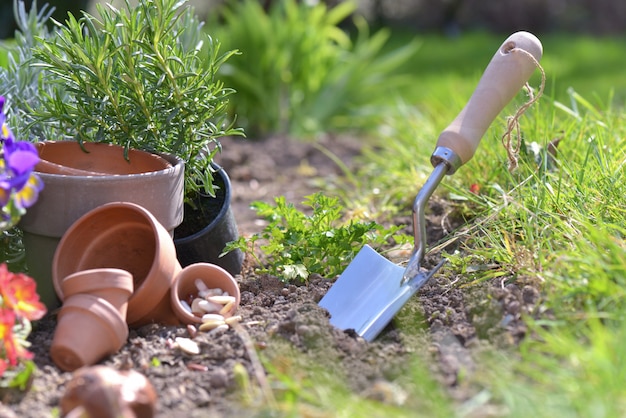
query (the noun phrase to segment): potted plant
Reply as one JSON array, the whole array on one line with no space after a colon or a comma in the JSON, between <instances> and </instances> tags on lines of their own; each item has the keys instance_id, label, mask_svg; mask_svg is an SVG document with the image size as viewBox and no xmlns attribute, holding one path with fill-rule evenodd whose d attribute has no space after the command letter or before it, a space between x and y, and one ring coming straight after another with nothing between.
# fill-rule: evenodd
<instances>
[{"instance_id":1,"label":"potted plant","mask_svg":"<svg viewBox=\"0 0 626 418\"><path fill-rule=\"evenodd\" d=\"M200 195L211 201L230 194L224 190L229 184L226 174L212 160L220 150L219 137L242 134L227 114L228 98L234 91L215 78L218 69L235 51L220 52L220 43L204 33L202 24L184 0L139 0L134 7L127 3L125 9L96 5L98 17L85 12L78 18L70 14L64 23L55 21L56 31L49 36L36 37L29 67L40 71L38 85L45 87L34 104L28 104L32 120L29 126L37 126L47 137L74 140L82 146L90 142L102 142L122 146L127 152L132 149L175 155L184 161L184 184L185 218L190 218L193 211L208 212L200 202ZM222 262L218 259L206 260L189 259L182 264L199 261ZM227 207L226 214L230 211L228 199L221 199ZM236 226L224 229L236 233ZM167 194L153 199L168 199ZM232 215L225 220L233 223ZM234 239L228 236L224 243Z\"/></svg>"},{"instance_id":2,"label":"potted plant","mask_svg":"<svg viewBox=\"0 0 626 418\"><path fill-rule=\"evenodd\" d=\"M58 128L52 124L37 122L33 111L41 107L40 97L54 93L56 85L43 81L45 74L40 67L33 66L35 45L43 39L51 39L56 35L46 27L51 11L45 5L41 10L37 10L36 4L27 12L22 0L14 2L16 20L20 29L15 35L15 46L10 50L8 67L0 69L0 90L5 92L8 98L6 118L14 128L17 136L35 144L31 145L34 155L40 157L35 167L40 183L46 183L45 192L39 193L37 202L20 220L17 247L26 249L23 266L38 283L41 298L50 309L57 308L59 301L52 285L51 267L54 254L59 241L67 229L86 212L111 201L128 201L141 205L150 211L173 236L173 229L183 221L183 185L184 163L180 158L171 154L158 155L135 150L125 151L125 147L112 144L89 143L85 142L81 144L75 141L39 142L45 139L58 137ZM82 171L76 175L77 169L88 168L90 172ZM167 200L154 198L157 196L169 196ZM95 178L93 170L101 172ZM107 160L99 161L104 155ZM70 161L71 167L64 167Z\"/></svg>"}]
</instances>

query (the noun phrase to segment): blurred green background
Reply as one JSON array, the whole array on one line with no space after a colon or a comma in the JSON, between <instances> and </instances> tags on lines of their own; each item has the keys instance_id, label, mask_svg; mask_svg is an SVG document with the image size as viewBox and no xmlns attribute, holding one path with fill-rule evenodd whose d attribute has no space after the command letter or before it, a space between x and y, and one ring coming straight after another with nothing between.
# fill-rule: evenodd
<instances>
[{"instance_id":1,"label":"blurred green background","mask_svg":"<svg viewBox=\"0 0 626 418\"><path fill-rule=\"evenodd\" d=\"M433 0L358 0L359 10L372 24L381 25L400 26L418 31L441 31L452 35L464 30L474 30L479 29L498 32L509 32L522 29L540 33L560 31L598 35L623 34L626 29L626 3L622 0ZM47 2L58 9L54 17L62 20L68 10L74 13L86 7L92 7L96 2L92 0L51 0ZM12 37L15 28L12 24L12 10L13 0L1 0L0 5L0 38ZM193 0L189 2L202 14L228 0ZM273 0L258 0L267 8ZM329 6L337 4L341 0L325 0ZM109 3L116 5L123 5L123 0L113 0ZM315 4L317 0L302 0ZM38 5L42 6L46 2L39 0ZM27 0L26 5L32 4L32 0Z\"/></svg>"},{"instance_id":2,"label":"blurred green background","mask_svg":"<svg viewBox=\"0 0 626 418\"><path fill-rule=\"evenodd\" d=\"M626 45L626 1L619 0L357 0L357 14L365 18L373 31L383 27L390 29L392 34L382 51L393 51L416 40L419 44L418 51L396 72L415 76L411 86L402 89L402 99L414 105L427 100L436 107L438 102L444 108L449 105L449 97L470 94L464 90L468 78L477 78L502 40L515 31L528 30L539 36L544 46L543 64L547 77L545 95L555 100L566 102L570 100L569 90L572 88L593 102L623 106L626 102L626 78L623 74L625 65L623 50ZM208 22L205 28L214 35L217 29L214 25L217 8L226 4L237 4L239 0L190 0L200 17ZM63 21L69 11L78 15L80 9L86 8L93 13L96 0L52 0L48 3L56 8L55 19ZM13 23L13 0L1 0L0 5L0 38L12 38L15 31ZM266 11L279 0L258 0ZM351 18L342 23L343 28L354 34ZM111 0L112 5L123 6L125 0ZM342 0L325 0L330 8ZM538 85L538 72L530 82L534 86ZM246 45L227 45L245 51ZM309 4L318 2L314 0L303 0ZM4 66L4 57L0 56L0 64ZM34 0L25 0L27 7ZM39 8L47 2L38 1Z\"/></svg>"}]
</instances>

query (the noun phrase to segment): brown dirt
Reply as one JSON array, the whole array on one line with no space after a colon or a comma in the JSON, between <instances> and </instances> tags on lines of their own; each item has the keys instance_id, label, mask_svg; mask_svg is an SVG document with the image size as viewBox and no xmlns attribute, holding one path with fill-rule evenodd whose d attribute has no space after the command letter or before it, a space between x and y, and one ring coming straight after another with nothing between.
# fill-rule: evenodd
<instances>
[{"instance_id":1,"label":"brown dirt","mask_svg":"<svg viewBox=\"0 0 626 418\"><path fill-rule=\"evenodd\" d=\"M463 401L473 394L471 389L458 384L460 375L469 376L476 368L476 355L484 343L506 346L513 346L527 333L520 314L536 309L540 295L533 286L504 285L501 281L459 289L458 278L445 271L437 275L414 296L396 318L374 342L368 343L349 331L343 332L330 326L327 313L316 304L331 285L331 280L314 276L306 286L285 285L276 278L254 275L253 266L246 265L242 275L237 277L242 293L241 305L238 312L243 318L241 330L232 329L195 336L202 352L198 355L186 355L171 344L176 336L189 336L187 328L150 325L131 331L127 344L115 355L102 363L120 369L135 369L149 378L158 393L158 417L222 417L251 416L259 411L259 403L245 398L246 393L237 382L238 371L243 366L253 381L265 372L256 361L256 351L265 358L288 361L291 352L305 353L326 364L321 365L346 376L346 385L356 393L385 402L406 402L398 399L389 399L381 388L394 383L406 361L421 355L455 400ZM224 151L217 162L227 169L233 185L233 208L242 235L257 232L264 226L248 205L255 200L272 201L274 196L283 195L291 202L298 203L305 196L319 190L321 181L341 174L333 162L311 145L282 138L271 138L261 141L235 139L224 141ZM51 361L48 352L55 325L55 316L49 316L38 322L30 338L38 372L30 391L6 406L0 405L0 416L41 417L53 416L71 374L60 371ZM326 138L322 142L346 163L351 164L361 145L356 138ZM441 219L448 209L447 202L433 199L429 221L431 239L437 240L442 236Z\"/></svg>"}]
</instances>

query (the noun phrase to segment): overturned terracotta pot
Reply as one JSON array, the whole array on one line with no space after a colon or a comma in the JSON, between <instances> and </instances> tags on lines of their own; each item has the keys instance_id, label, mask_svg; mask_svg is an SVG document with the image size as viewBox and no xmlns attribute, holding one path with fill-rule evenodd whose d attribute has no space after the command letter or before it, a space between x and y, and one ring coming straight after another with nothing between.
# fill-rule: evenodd
<instances>
[{"instance_id":1,"label":"overturned terracotta pot","mask_svg":"<svg viewBox=\"0 0 626 418\"><path fill-rule=\"evenodd\" d=\"M165 324L175 324L180 323L171 308L170 297L170 288L175 277L181 269L171 236L149 211L138 205L126 202L118 202L103 205L89 212L77 220L68 230L62 238L54 255L52 267L52 280L59 299L63 301L65 297L61 282L67 276L85 270L103 268L115 268L127 271L133 276L134 291L128 302L127 322L132 328L153 322Z\"/></svg>"},{"instance_id":2,"label":"overturned terracotta pot","mask_svg":"<svg viewBox=\"0 0 626 418\"><path fill-rule=\"evenodd\" d=\"M203 322L201 316L195 315L190 311L191 305L194 299L199 298L204 299L203 290L207 291L218 290L233 298L233 302L227 302L223 304L221 313L216 307L215 313L218 313L226 318L233 316L240 304L240 290L238 284L230 273L223 268L213 264L207 263L195 263L186 267L175 277L171 291L171 303L173 311L181 321L186 324L194 324Z\"/></svg>"},{"instance_id":3,"label":"overturned terracotta pot","mask_svg":"<svg viewBox=\"0 0 626 418\"><path fill-rule=\"evenodd\" d=\"M50 355L54 363L61 369L65 371L73 371L81 367L94 364L119 350L125 343L128 337L128 327L124 319L116 308L104 299L88 294L77 294L68 298L64 303L58 315L58 320L50 350Z\"/></svg>"},{"instance_id":4,"label":"overturned terracotta pot","mask_svg":"<svg viewBox=\"0 0 626 418\"><path fill-rule=\"evenodd\" d=\"M77 294L89 294L106 300L110 303L118 310L126 322L128 301L133 292L133 277L131 273L122 269L112 268L98 268L94 269L83 270L72 274L63 279L61 283L61 288L65 299Z\"/></svg>"}]
</instances>

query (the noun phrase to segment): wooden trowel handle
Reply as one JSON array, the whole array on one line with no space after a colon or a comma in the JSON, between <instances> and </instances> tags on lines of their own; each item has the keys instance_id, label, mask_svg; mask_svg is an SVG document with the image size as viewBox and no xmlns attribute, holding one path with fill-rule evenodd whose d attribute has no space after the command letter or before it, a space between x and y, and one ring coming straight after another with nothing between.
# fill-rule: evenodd
<instances>
[{"instance_id":1,"label":"wooden trowel handle","mask_svg":"<svg viewBox=\"0 0 626 418\"><path fill-rule=\"evenodd\" d=\"M481 139L491 123L526 83L536 68L536 63L542 58L542 44L535 36L527 32L516 32L505 40L492 59L485 70L474 92L465 107L449 126L442 132L437 142L437 147L445 147L456 153L463 164L469 161L475 153ZM529 54L537 61L535 63Z\"/></svg>"}]
</instances>

